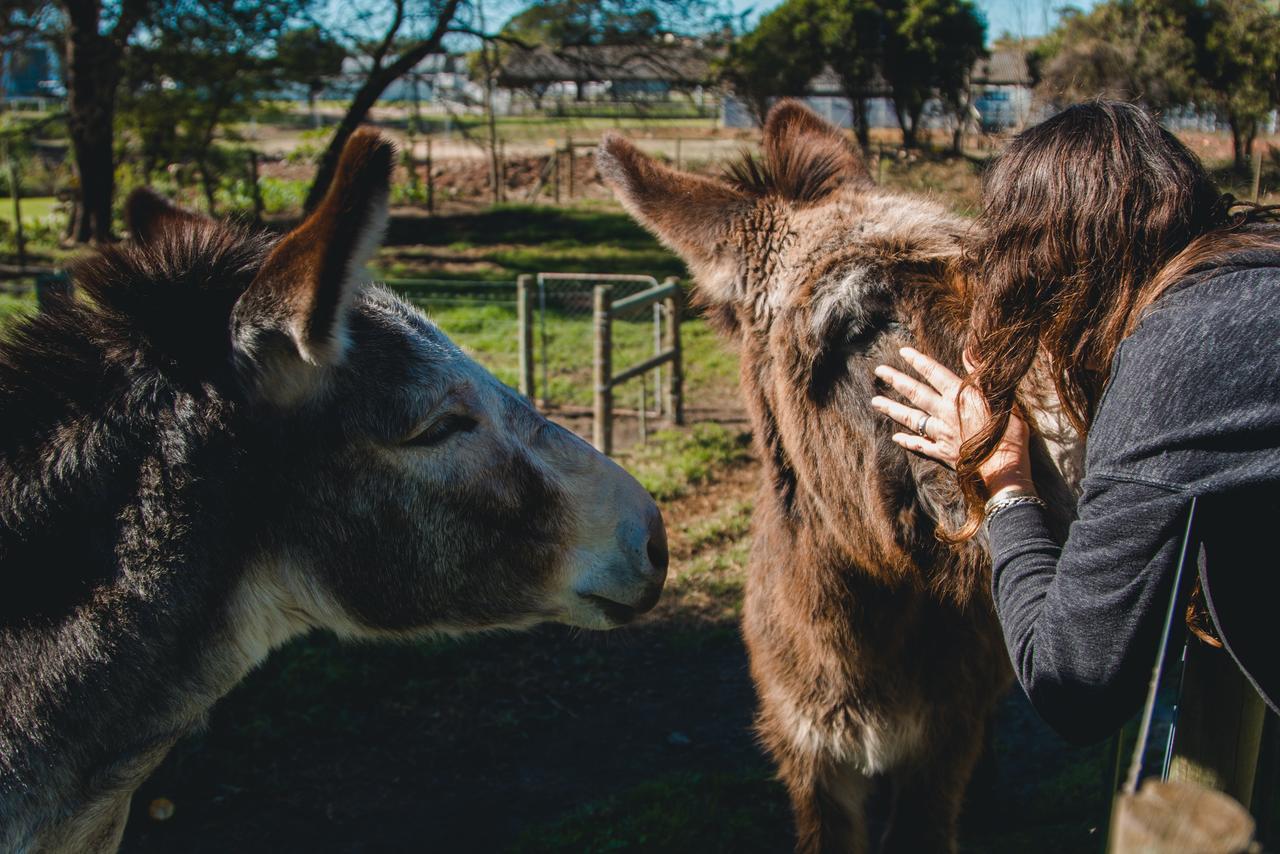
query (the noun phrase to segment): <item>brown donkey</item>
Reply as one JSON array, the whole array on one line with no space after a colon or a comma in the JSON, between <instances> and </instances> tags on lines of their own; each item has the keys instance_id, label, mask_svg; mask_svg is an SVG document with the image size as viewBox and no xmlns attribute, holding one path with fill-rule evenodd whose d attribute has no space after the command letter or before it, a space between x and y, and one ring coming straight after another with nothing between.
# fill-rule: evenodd
<instances>
[{"instance_id":1,"label":"brown donkey","mask_svg":"<svg viewBox=\"0 0 1280 854\"><path fill-rule=\"evenodd\" d=\"M634 479L481 369L414 308L360 277L364 263L382 233L393 150L373 133L353 136L329 193L313 215L279 241L181 211L146 193L129 201L131 240L84 259L73 276L85 299L63 300L0 339L0 848L4 852L103 852L118 846L132 793L178 738L200 726L209 709L273 648L318 626L355 638L414 638L556 621L588 628L616 627L653 606L665 581L666 539L656 506Z\"/></svg>"},{"instance_id":2,"label":"brown donkey","mask_svg":"<svg viewBox=\"0 0 1280 854\"><path fill-rule=\"evenodd\" d=\"M741 382L765 472L755 512L743 626L760 703L759 732L778 765L792 800L801 852L866 851L863 804L874 776L888 775L894 798L882 850L900 852L954 851L961 802L994 704L1012 678L989 593L989 562L982 543L947 546L934 535L939 525L963 521L962 503L950 475L934 463L908 455L890 441L893 426L867 403L880 388L872 372L877 363L900 364L898 348L909 343L959 368L965 315L961 280L952 272L968 225L936 204L876 189L861 159L837 130L794 102L774 108L765 126L763 160L743 159L723 181L679 173L648 158L620 136L606 136L598 155L601 172L627 209L687 261L708 316L741 348Z\"/></svg>"}]
</instances>

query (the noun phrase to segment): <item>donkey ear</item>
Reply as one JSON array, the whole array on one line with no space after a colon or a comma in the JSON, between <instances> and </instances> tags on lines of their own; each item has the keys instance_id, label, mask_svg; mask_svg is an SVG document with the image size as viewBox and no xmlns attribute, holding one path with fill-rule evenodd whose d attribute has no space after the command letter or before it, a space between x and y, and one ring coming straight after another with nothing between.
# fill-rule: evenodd
<instances>
[{"instance_id":1,"label":"donkey ear","mask_svg":"<svg viewBox=\"0 0 1280 854\"><path fill-rule=\"evenodd\" d=\"M284 378L288 389L305 386L298 379L341 361L347 344L347 310L362 281L362 269L381 241L386 225L390 175L394 161L394 147L372 130L359 130L347 141L331 186L315 211L277 243L250 286L237 302L233 314L233 334L238 360L254 366L261 382ZM294 375L274 378L273 372L283 370Z\"/></svg>"},{"instance_id":2,"label":"donkey ear","mask_svg":"<svg viewBox=\"0 0 1280 854\"><path fill-rule=\"evenodd\" d=\"M804 189L813 194L818 184L828 187L849 183L870 185L874 183L866 163L841 130L823 119L801 102L793 99L784 99L770 110L765 122L763 140L765 157L779 175L778 184ZM815 175L827 172L827 180L817 182ZM793 177L786 174L793 171L799 173Z\"/></svg>"},{"instance_id":3,"label":"donkey ear","mask_svg":"<svg viewBox=\"0 0 1280 854\"><path fill-rule=\"evenodd\" d=\"M641 153L629 140L609 132L603 138L596 154L597 168L604 182L610 186L625 209L688 263L695 275L716 260L719 248L727 242L730 223L744 212L750 201L746 195L722 183L705 177L678 172Z\"/></svg>"},{"instance_id":4,"label":"donkey ear","mask_svg":"<svg viewBox=\"0 0 1280 854\"><path fill-rule=\"evenodd\" d=\"M162 233L182 230L209 223L210 219L203 215L180 207L146 187L139 187L130 193L125 203L125 221L130 237L138 243L152 242Z\"/></svg>"}]
</instances>

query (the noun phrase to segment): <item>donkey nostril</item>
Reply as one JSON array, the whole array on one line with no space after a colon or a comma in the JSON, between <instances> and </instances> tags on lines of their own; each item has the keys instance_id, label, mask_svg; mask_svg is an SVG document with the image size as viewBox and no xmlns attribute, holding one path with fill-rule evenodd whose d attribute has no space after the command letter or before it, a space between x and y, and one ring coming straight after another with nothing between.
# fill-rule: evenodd
<instances>
[{"instance_id":1,"label":"donkey nostril","mask_svg":"<svg viewBox=\"0 0 1280 854\"><path fill-rule=\"evenodd\" d=\"M660 513L655 510L649 522L649 537L647 545L647 555L652 566L657 573L665 575L668 567L669 557L666 532Z\"/></svg>"}]
</instances>

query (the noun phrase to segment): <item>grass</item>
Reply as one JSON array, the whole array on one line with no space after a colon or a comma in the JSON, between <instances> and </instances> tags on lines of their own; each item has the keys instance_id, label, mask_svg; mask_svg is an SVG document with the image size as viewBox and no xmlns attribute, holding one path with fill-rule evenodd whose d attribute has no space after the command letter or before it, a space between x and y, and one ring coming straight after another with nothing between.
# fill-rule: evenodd
<instances>
[{"instance_id":1,"label":"grass","mask_svg":"<svg viewBox=\"0 0 1280 854\"><path fill-rule=\"evenodd\" d=\"M684 526L683 531L688 550L696 554L707 549L738 541L749 533L752 501L736 501L727 505L712 516L695 520L692 524Z\"/></svg>"},{"instance_id":2,"label":"grass","mask_svg":"<svg viewBox=\"0 0 1280 854\"><path fill-rule=\"evenodd\" d=\"M53 214L58 201L55 197L32 197L21 199L22 218L24 223L36 224ZM9 226L14 222L12 198L2 198L0 202L0 220Z\"/></svg>"},{"instance_id":3,"label":"grass","mask_svg":"<svg viewBox=\"0 0 1280 854\"><path fill-rule=\"evenodd\" d=\"M707 422L694 425L690 430L662 430L651 436L647 444L636 448L622 458L622 462L644 487L660 502L684 496L691 488L710 482L718 470L748 458L748 435L730 430L719 424Z\"/></svg>"},{"instance_id":4,"label":"grass","mask_svg":"<svg viewBox=\"0 0 1280 854\"><path fill-rule=\"evenodd\" d=\"M451 280L508 283L507 292L482 285L441 295L443 284L432 290L402 288L455 342L508 385L518 382L517 328L514 282L519 275L543 272L643 274L658 280L687 275L682 263L620 210L569 209L508 205L481 212L394 222L387 245L376 258L373 269L381 278ZM535 330L536 395L556 405L590 406L592 398L592 342L591 285L586 283L555 283L544 329L540 322ZM690 405L731 394L736 387L737 359L705 323L692 315L682 323L686 402ZM652 309L646 308L615 319L613 326L613 364L615 372L653 355ZM640 380L634 380L615 394L618 407L634 407ZM615 285L615 298L643 289L643 285ZM542 388L544 358L548 388Z\"/></svg>"},{"instance_id":5,"label":"grass","mask_svg":"<svg viewBox=\"0 0 1280 854\"><path fill-rule=\"evenodd\" d=\"M508 850L513 854L547 854L572 851L581 854L603 854L607 852L703 852L707 854L787 851L791 836L785 831L789 818L789 806L781 788L764 774L749 772L741 775L684 773L649 781L612 797L589 803L563 818L527 832Z\"/></svg>"},{"instance_id":6,"label":"grass","mask_svg":"<svg viewBox=\"0 0 1280 854\"><path fill-rule=\"evenodd\" d=\"M5 293L0 293L0 332L4 329L11 321L35 311L35 300L33 294L16 295Z\"/></svg>"}]
</instances>

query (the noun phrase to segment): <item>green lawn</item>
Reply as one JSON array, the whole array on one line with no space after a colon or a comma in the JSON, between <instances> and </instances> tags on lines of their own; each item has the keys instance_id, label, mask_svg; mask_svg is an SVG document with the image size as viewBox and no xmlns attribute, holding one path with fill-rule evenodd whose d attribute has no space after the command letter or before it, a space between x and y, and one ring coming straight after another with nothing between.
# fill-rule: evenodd
<instances>
[{"instance_id":1,"label":"green lawn","mask_svg":"<svg viewBox=\"0 0 1280 854\"><path fill-rule=\"evenodd\" d=\"M24 224L41 222L53 214L58 201L55 197L32 197L21 199L22 219ZM0 198L0 220L9 226L14 222L12 198Z\"/></svg>"},{"instance_id":2,"label":"green lawn","mask_svg":"<svg viewBox=\"0 0 1280 854\"><path fill-rule=\"evenodd\" d=\"M11 320L35 310L35 304L34 295L30 294L19 296L7 293L0 293L0 333Z\"/></svg>"}]
</instances>

